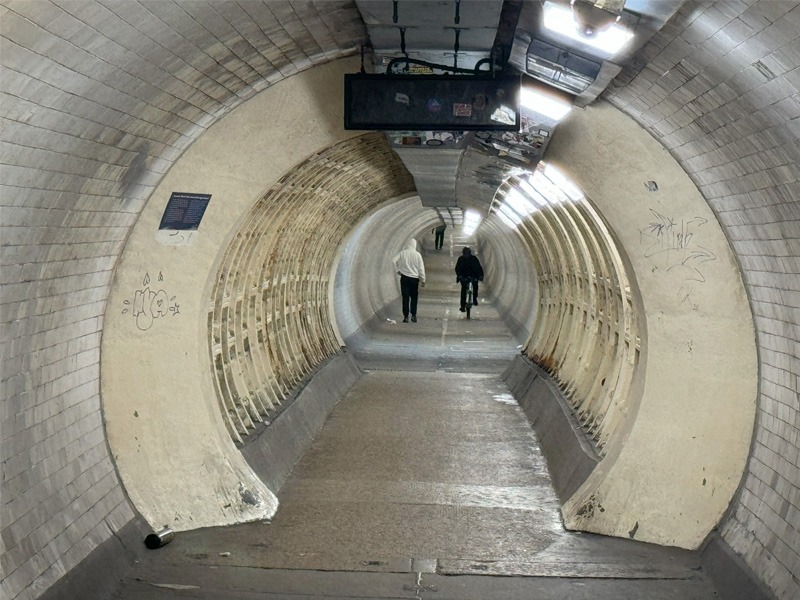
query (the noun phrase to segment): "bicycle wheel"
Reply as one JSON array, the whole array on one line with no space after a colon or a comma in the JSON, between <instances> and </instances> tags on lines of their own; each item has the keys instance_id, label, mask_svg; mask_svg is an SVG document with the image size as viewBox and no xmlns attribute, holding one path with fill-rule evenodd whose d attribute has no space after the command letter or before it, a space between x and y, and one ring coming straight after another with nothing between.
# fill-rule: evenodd
<instances>
[{"instance_id":1,"label":"bicycle wheel","mask_svg":"<svg viewBox=\"0 0 800 600\"><path fill-rule=\"evenodd\" d=\"M466 311L466 318L468 319L472 318L470 316L472 304L472 293L473 295L472 283L470 282L467 289L466 304L465 303Z\"/></svg>"}]
</instances>

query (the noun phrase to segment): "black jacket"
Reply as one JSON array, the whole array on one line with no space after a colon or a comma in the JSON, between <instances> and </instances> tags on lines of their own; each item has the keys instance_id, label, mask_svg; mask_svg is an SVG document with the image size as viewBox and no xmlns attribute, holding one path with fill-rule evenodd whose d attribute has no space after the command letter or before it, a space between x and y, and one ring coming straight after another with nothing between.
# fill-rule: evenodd
<instances>
[{"instance_id":1,"label":"black jacket","mask_svg":"<svg viewBox=\"0 0 800 600\"><path fill-rule=\"evenodd\" d=\"M473 278L479 280L483 280L484 275L482 267L478 258L473 255L463 255L458 258L455 267L455 271L458 282L466 278Z\"/></svg>"}]
</instances>

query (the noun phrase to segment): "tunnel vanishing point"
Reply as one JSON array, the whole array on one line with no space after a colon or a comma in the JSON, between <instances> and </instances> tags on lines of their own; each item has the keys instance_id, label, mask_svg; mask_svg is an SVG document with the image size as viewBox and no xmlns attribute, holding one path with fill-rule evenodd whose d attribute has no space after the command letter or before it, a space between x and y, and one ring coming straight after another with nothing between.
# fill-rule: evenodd
<instances>
[{"instance_id":1,"label":"tunnel vanishing point","mask_svg":"<svg viewBox=\"0 0 800 600\"><path fill-rule=\"evenodd\" d=\"M499 69L541 83L534 51L548 3L522 1L0 0L2 368L1 597L10 599L69 596L69 582L125 545L121 540L166 526L177 532L267 520L279 510L277 492L335 402L363 374L348 351L348 341L398 303L399 288L390 261L409 238L424 239L442 222L456 238L479 249L494 304L520 344L505 376L519 404L533 403L545 380L566 427L545 447L565 529L716 554L770 598L800 598L800 3L791 0L626 2L621 24L637 20L635 47L621 60L597 59L596 88L566 94L573 108L558 124L525 130L515 137L476 131L420 143L419 133L344 129L344 74L386 69L388 57L456 56L469 68L489 55ZM648 10L665 12L658 26L648 27ZM256 466L256 444L267 447Z\"/></svg>"}]
</instances>

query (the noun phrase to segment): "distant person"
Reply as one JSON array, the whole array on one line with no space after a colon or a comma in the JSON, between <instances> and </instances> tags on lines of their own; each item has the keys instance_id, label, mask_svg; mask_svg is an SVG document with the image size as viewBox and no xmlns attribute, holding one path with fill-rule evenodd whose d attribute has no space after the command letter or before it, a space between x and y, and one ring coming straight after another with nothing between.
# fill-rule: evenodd
<instances>
[{"instance_id":1,"label":"distant person","mask_svg":"<svg viewBox=\"0 0 800 600\"><path fill-rule=\"evenodd\" d=\"M442 249L444 241L444 233L447 227L446 223L442 223L433 230L435 234L435 249L437 250Z\"/></svg>"},{"instance_id":2,"label":"distant person","mask_svg":"<svg viewBox=\"0 0 800 600\"><path fill-rule=\"evenodd\" d=\"M473 304L478 305L478 282L483 280L484 275L482 267L478 258L472 254L469 247L463 247L462 254L458 259L455 266L456 281L461 283L460 308L460 312L466 312L466 297L468 286L471 279L473 282Z\"/></svg>"},{"instance_id":3,"label":"distant person","mask_svg":"<svg viewBox=\"0 0 800 600\"><path fill-rule=\"evenodd\" d=\"M417 242L412 238L406 244L404 249L397 255L393 259L395 270L400 277L400 283L402 298L403 323L407 323L410 317L412 322L417 322L417 309L419 285L425 286L425 268L421 254L416 250Z\"/></svg>"}]
</instances>

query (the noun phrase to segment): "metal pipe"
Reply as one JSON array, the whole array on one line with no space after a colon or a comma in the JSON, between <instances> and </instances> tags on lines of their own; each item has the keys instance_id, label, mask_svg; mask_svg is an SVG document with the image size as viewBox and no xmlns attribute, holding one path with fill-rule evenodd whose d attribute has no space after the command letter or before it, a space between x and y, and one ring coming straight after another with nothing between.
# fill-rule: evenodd
<instances>
[{"instance_id":1,"label":"metal pipe","mask_svg":"<svg viewBox=\"0 0 800 600\"><path fill-rule=\"evenodd\" d=\"M144 541L145 544L148 549L156 549L169 543L174 537L174 531L167 527L166 527L156 532L147 535Z\"/></svg>"}]
</instances>

